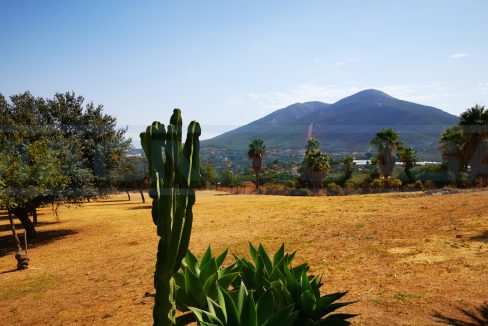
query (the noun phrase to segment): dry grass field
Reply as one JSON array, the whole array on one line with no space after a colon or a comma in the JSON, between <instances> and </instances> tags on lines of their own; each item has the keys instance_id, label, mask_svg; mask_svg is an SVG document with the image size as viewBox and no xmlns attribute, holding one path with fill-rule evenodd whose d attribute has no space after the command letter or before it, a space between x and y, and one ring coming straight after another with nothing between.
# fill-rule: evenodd
<instances>
[{"instance_id":1,"label":"dry grass field","mask_svg":"<svg viewBox=\"0 0 488 326\"><path fill-rule=\"evenodd\" d=\"M362 314L354 320L356 325L437 325L435 314L454 319L470 320L459 308L474 311L488 303L488 191L471 191L441 195L427 195L423 193L398 193L336 197L292 197L249 195L233 195L217 192L198 192L190 249L200 256L209 243L216 252L229 247L232 254L247 255L248 242L262 243L270 250L275 250L284 241L288 251L297 250L297 260L310 262L314 273L323 275L324 291L351 290L346 299L359 301L344 311ZM12 254L13 245L7 219L0 216L0 325L149 325L152 321L152 298L146 294L153 293L152 281L157 237L150 216L150 203L143 204L135 193L131 202L122 194L103 201L89 203L78 208L61 208L60 223L55 223L49 208L41 211L38 237L30 250L31 268L25 271L13 271L16 262Z\"/></svg>"}]
</instances>

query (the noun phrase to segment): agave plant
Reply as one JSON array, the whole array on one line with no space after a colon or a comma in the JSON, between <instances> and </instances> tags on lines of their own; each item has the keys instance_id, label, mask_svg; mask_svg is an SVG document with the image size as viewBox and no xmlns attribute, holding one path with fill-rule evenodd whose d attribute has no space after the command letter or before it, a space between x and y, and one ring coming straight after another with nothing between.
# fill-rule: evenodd
<instances>
[{"instance_id":1,"label":"agave plant","mask_svg":"<svg viewBox=\"0 0 488 326\"><path fill-rule=\"evenodd\" d=\"M208 303L209 309L205 310L192 307L189 307L196 317L200 325L207 326L223 326L227 325L238 326L293 326L296 319L296 312L293 312L293 306L281 307L274 302L272 291L266 291L256 303L253 290L248 290L243 282L241 284L238 292L233 296L221 287L218 287L218 299L215 301L209 298Z\"/></svg>"},{"instance_id":2,"label":"agave plant","mask_svg":"<svg viewBox=\"0 0 488 326\"><path fill-rule=\"evenodd\" d=\"M282 307L293 306L293 310L297 315L294 325L349 325L348 319L357 315L351 314L331 314L336 310L354 302L336 303L348 292L339 292L322 296L320 294L320 289L323 284L319 278L313 275L306 275L310 268L308 264L304 263L294 267L291 264L295 256L295 252L286 255L283 243L271 259L262 244L256 249L251 243L249 246L251 257L254 263L245 259L236 259L242 282L249 288L254 289L255 299L257 300L268 291L272 292L276 303Z\"/></svg>"},{"instance_id":3,"label":"agave plant","mask_svg":"<svg viewBox=\"0 0 488 326\"><path fill-rule=\"evenodd\" d=\"M224 268L223 264L227 255L227 249L217 257L212 257L212 252L209 246L200 262L188 249L188 251L183 261L180 269L174 276L176 287L175 297L177 309L181 311L188 311L188 307L192 307L200 309L208 309L208 299L217 300L219 287L226 291L238 275L235 268L236 264L234 263ZM191 312L177 317L177 325L185 325L195 321L195 316Z\"/></svg>"}]
</instances>

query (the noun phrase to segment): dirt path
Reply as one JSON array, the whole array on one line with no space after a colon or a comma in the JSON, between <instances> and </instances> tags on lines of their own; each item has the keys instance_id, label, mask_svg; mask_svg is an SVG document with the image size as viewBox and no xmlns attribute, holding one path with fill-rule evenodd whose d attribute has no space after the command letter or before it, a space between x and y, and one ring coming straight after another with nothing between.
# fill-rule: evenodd
<instances>
[{"instance_id":1,"label":"dirt path","mask_svg":"<svg viewBox=\"0 0 488 326\"><path fill-rule=\"evenodd\" d=\"M231 195L215 192L198 192L191 249L200 255L209 243L216 252L228 247L234 255L247 254L248 241L265 244L272 251L285 241L288 250L298 250L297 259L311 264L314 273L323 275L324 291L350 290L347 299L360 301L345 311L361 313L355 323L359 325L436 325L436 313L448 318L470 320L458 308L473 310L488 304L488 190L447 195L429 196L417 193L348 196L344 197L291 197L248 195ZM152 277L157 238L150 216L150 204L142 204L137 197L130 202L121 194L108 201L91 203L76 209L63 208L60 213L61 223L54 223L49 210L41 210L39 236L30 252L31 269L20 272L10 272L15 266L7 220L0 216L0 325L151 325L152 299L144 294L153 292Z\"/></svg>"}]
</instances>

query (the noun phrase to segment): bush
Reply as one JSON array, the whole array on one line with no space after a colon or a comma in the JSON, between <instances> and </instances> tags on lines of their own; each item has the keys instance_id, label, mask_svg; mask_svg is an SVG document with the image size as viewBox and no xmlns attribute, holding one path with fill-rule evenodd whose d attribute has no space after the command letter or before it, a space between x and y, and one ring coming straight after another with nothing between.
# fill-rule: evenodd
<instances>
[{"instance_id":1,"label":"bush","mask_svg":"<svg viewBox=\"0 0 488 326\"><path fill-rule=\"evenodd\" d=\"M310 190L306 188L299 188L297 189L291 189L289 195L294 196L309 196L313 195L313 192Z\"/></svg>"},{"instance_id":2,"label":"bush","mask_svg":"<svg viewBox=\"0 0 488 326\"><path fill-rule=\"evenodd\" d=\"M209 249L205 254L200 263L191 256L189 262L193 267L185 267L185 278L180 274L177 284L176 292L181 294L180 303L187 302L177 308L186 313L178 317L177 325L186 325L197 320L202 325L234 325L238 326L259 325L287 325L291 326L312 325L350 325L349 319L357 315L350 314L336 313L338 309L353 302L337 302L348 292L338 292L326 295L320 295L322 284L319 277L309 274L310 266L306 263L295 266L291 266L296 253L287 254L283 244L271 258L261 244L257 249L250 243L250 259L235 257L235 263L223 269L216 267L221 265L225 257L225 253L216 258L212 257Z\"/></svg>"},{"instance_id":3,"label":"bush","mask_svg":"<svg viewBox=\"0 0 488 326\"><path fill-rule=\"evenodd\" d=\"M338 195L342 194L342 188L337 184L333 182L327 185L327 193L330 195Z\"/></svg>"},{"instance_id":4,"label":"bush","mask_svg":"<svg viewBox=\"0 0 488 326\"><path fill-rule=\"evenodd\" d=\"M414 183L408 184L408 189L415 190L421 190L425 187L424 186L421 180L416 180Z\"/></svg>"},{"instance_id":5,"label":"bush","mask_svg":"<svg viewBox=\"0 0 488 326\"><path fill-rule=\"evenodd\" d=\"M296 181L294 180L290 180L286 182L285 186L289 188L295 188L296 186Z\"/></svg>"}]
</instances>

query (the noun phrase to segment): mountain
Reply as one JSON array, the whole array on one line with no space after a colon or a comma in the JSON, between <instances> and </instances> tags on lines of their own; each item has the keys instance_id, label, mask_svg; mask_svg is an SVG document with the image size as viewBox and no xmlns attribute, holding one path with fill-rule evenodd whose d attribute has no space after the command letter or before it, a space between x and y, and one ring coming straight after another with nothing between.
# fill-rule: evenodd
<instances>
[{"instance_id":1,"label":"mountain","mask_svg":"<svg viewBox=\"0 0 488 326\"><path fill-rule=\"evenodd\" d=\"M203 153L218 149L234 152L244 152L252 138L259 138L263 139L269 150L302 150L309 135L319 139L322 149L331 154L357 153L364 154L370 150L369 142L376 132L383 128L392 128L399 132L401 140L410 145L418 151L421 159L439 159L438 146L439 137L445 128L458 122L458 117L436 108L397 99L377 90L370 89L362 91L331 104L316 102L297 103L276 111L260 119L211 139L202 142L202 149Z\"/></svg>"}]
</instances>

